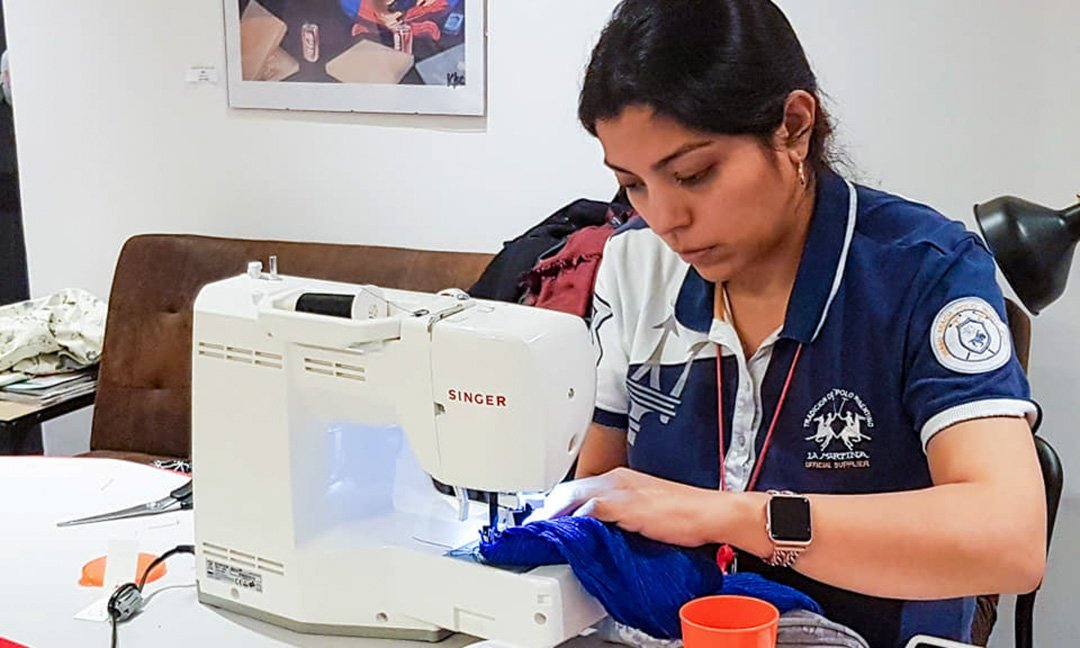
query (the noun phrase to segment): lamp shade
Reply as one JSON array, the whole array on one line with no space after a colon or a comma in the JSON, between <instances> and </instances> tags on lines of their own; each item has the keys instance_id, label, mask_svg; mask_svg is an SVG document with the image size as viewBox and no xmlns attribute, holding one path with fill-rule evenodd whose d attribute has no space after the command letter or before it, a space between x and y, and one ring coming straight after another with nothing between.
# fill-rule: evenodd
<instances>
[{"instance_id":1,"label":"lamp shade","mask_svg":"<svg viewBox=\"0 0 1080 648\"><path fill-rule=\"evenodd\" d=\"M1080 204L1061 210L1055 210L1011 196L996 198L975 207L976 220L985 240L1009 284L1029 311L1035 315L1060 297L1065 289L1075 247L1080 237Z\"/></svg>"}]
</instances>

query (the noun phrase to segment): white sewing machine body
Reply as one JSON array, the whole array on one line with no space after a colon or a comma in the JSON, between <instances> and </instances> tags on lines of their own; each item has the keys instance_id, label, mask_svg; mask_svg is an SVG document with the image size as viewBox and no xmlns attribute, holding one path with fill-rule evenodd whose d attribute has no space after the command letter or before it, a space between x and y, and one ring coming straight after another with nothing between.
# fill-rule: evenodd
<instances>
[{"instance_id":1,"label":"white sewing machine body","mask_svg":"<svg viewBox=\"0 0 1080 648\"><path fill-rule=\"evenodd\" d=\"M602 619L604 610L582 588L566 566L549 566L517 574L446 553L478 540L480 529L491 521L487 505L472 503L473 514L461 521L455 499L438 493L429 476L456 487L501 493L499 502L516 503L518 494L546 492L566 474L583 441L593 407L595 370L586 327L577 317L509 304L360 286L255 273L207 285L196 299L193 336L192 413L197 569L200 600L301 631L434 640L454 631L531 646L555 646ZM354 319L292 311L300 293L354 294L372 319Z\"/></svg>"}]
</instances>

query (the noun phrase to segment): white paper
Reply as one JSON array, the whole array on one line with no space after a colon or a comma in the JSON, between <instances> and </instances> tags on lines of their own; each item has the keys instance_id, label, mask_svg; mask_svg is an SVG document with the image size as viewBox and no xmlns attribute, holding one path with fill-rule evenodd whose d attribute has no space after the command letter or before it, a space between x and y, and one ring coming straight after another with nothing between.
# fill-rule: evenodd
<instances>
[{"instance_id":1,"label":"white paper","mask_svg":"<svg viewBox=\"0 0 1080 648\"><path fill-rule=\"evenodd\" d=\"M136 538L111 538L108 543L108 553L106 559L106 566L103 582L103 590L107 595L94 601L87 607L75 614L74 619L95 622L105 622L109 619L107 608L108 602L117 586L124 583L135 582L137 578L138 560L138 542Z\"/></svg>"},{"instance_id":2,"label":"white paper","mask_svg":"<svg viewBox=\"0 0 1080 648\"><path fill-rule=\"evenodd\" d=\"M112 592L111 589L109 595L96 600L73 617L77 620L81 620L95 622L104 622L108 620L107 604Z\"/></svg>"},{"instance_id":3,"label":"white paper","mask_svg":"<svg viewBox=\"0 0 1080 648\"><path fill-rule=\"evenodd\" d=\"M104 590L111 593L120 584L136 581L138 564L138 541L133 538L114 538L109 540L106 567L103 582Z\"/></svg>"},{"instance_id":4,"label":"white paper","mask_svg":"<svg viewBox=\"0 0 1080 648\"><path fill-rule=\"evenodd\" d=\"M27 380L29 376L25 374L12 372L2 372L0 375L0 387L2 387Z\"/></svg>"}]
</instances>

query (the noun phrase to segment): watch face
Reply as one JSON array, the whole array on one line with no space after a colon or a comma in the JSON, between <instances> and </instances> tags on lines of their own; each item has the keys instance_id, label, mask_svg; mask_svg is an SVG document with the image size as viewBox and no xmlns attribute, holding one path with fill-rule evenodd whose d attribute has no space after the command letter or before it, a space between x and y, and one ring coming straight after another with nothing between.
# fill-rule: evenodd
<instances>
[{"instance_id":1,"label":"watch face","mask_svg":"<svg viewBox=\"0 0 1080 648\"><path fill-rule=\"evenodd\" d=\"M807 498L795 497L775 496L770 499L769 510L769 520L771 535L774 540L792 542L809 542L811 538L810 506Z\"/></svg>"}]
</instances>

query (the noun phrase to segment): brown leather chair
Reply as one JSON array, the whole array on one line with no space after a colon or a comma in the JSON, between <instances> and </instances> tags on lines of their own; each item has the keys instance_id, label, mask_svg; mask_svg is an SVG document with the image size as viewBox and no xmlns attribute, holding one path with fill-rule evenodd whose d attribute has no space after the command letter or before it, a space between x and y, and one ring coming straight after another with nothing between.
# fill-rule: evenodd
<instances>
[{"instance_id":1,"label":"brown leather chair","mask_svg":"<svg viewBox=\"0 0 1080 648\"><path fill-rule=\"evenodd\" d=\"M248 261L277 256L281 274L433 292L450 287L469 288L491 259L491 255L352 245L230 239L183 235L139 235L128 240L121 251L112 283L91 438L89 456L121 458L140 462L191 457L191 344L194 297L205 284L244 272Z\"/></svg>"}]
</instances>

